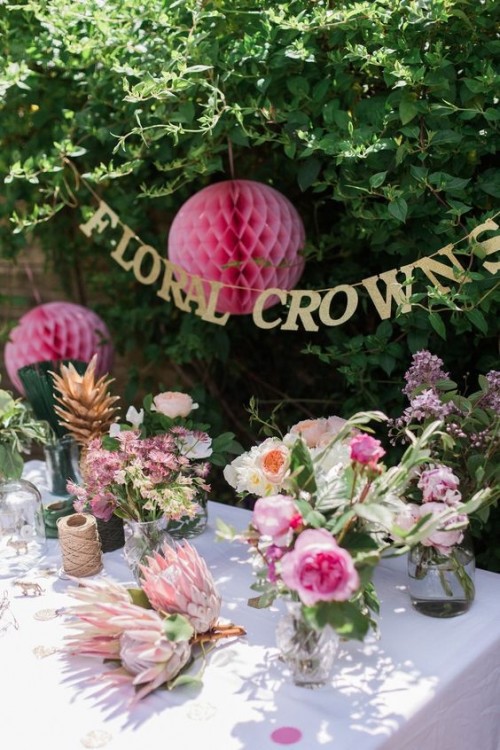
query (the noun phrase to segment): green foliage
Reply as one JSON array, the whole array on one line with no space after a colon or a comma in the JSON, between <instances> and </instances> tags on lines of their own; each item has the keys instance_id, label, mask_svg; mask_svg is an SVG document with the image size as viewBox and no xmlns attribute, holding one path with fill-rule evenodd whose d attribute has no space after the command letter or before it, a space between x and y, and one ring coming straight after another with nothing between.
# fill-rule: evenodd
<instances>
[{"instance_id":1,"label":"green foliage","mask_svg":"<svg viewBox=\"0 0 500 750\"><path fill-rule=\"evenodd\" d=\"M0 478L11 479L21 477L24 461L24 454L28 453L33 442L40 444L46 444L52 437L52 431L47 423L36 418L33 413L29 404L21 399L15 399L9 391L0 389Z\"/></svg>"},{"instance_id":2,"label":"green foliage","mask_svg":"<svg viewBox=\"0 0 500 750\"><path fill-rule=\"evenodd\" d=\"M36 240L76 301L90 301L110 327L116 347L134 358L130 390L157 390L158 369L173 366L182 384L194 385L206 393L206 409L219 413L220 424L250 443L245 407L254 395L270 414L281 401L282 431L299 418L337 413L345 417L369 407L395 414L402 408L401 379L413 352L429 347L438 354L446 352L450 368L459 375L484 372L497 365L498 283L484 265L484 247L470 240L458 246L466 276L439 288L417 271L410 310L380 322L365 291L359 288L359 307L348 323L314 332L261 331L245 316L234 316L224 328L202 322L156 297L154 288L142 286L110 259L105 238L95 234L90 242L77 230L91 203L77 172L144 241L162 250L173 217L188 196L210 183L233 175L269 183L289 197L302 215L307 232L307 262L300 288L324 289L347 284L417 261L449 243L456 243L494 213L500 194L500 174L496 162L500 116L497 109L500 5L493 0L473 4L464 0L339 0L281 0L277 2L217 0L164 3L160 0L73 0L28 0L10 5L0 1L2 56L0 63L0 174L6 175L0 210L0 256L14 259L29 238Z\"/></svg>"}]
</instances>

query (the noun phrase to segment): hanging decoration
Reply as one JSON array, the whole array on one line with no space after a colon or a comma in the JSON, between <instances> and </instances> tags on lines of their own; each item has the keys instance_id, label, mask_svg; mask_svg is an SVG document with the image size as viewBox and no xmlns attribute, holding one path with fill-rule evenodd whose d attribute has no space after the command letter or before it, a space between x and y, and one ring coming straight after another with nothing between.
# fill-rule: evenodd
<instances>
[{"instance_id":1,"label":"hanging decoration","mask_svg":"<svg viewBox=\"0 0 500 750\"><path fill-rule=\"evenodd\" d=\"M188 295L195 285L196 275L206 280L219 282L223 285L214 310L233 314L250 314L261 291L271 288L292 290L304 270L304 259L301 253L305 240L305 230L298 212L287 198L275 189L257 181L234 179L210 185L189 198L178 211L171 226L168 239L168 259L190 274L183 288ZM278 296L268 296L264 308L279 302Z\"/></svg>"},{"instance_id":2,"label":"hanging decoration","mask_svg":"<svg viewBox=\"0 0 500 750\"><path fill-rule=\"evenodd\" d=\"M145 285L158 285L156 295L184 312L193 313L204 321L225 326L230 316L229 312L220 312L219 298L227 291L242 290L246 293L254 292L252 314L254 324L261 329L299 330L318 331L320 326L333 327L344 325L354 314L359 304L360 293L369 298L381 320L389 319L395 309L399 315L411 311L414 282L422 285L421 277L415 277L416 272L422 273L439 292L446 294L451 288L442 282L443 278L456 285L467 278L467 261L473 253L488 273L494 275L500 271L500 261L489 259L500 251L500 234L484 240L481 235L491 232L496 233L500 227L495 221L497 214L476 226L457 243L451 243L431 254L399 268L391 269L351 284L340 284L334 287L316 290L288 289L272 286L265 289L250 287L248 279L245 286L220 280L212 280L187 272L179 265L162 257L154 247L144 244L131 228L121 222L117 214L86 185L93 196L98 199L98 205L93 214L79 228L89 239L95 234L110 233L109 241L112 248L110 255L125 271L131 271L138 282ZM461 263L453 249L464 242L470 243L467 251L460 250L458 255L465 256L465 265ZM276 297L285 309L264 314L265 310L276 302Z\"/></svg>"},{"instance_id":3,"label":"hanging decoration","mask_svg":"<svg viewBox=\"0 0 500 750\"><path fill-rule=\"evenodd\" d=\"M95 312L81 305L63 301L55 301L36 306L21 317L17 326L11 331L9 340L5 347L4 357L7 373L15 388L24 396L25 390L17 372L20 368L38 362L73 359L88 363L94 354L98 354L96 370L99 375L107 374L111 368L113 356L113 350L107 326Z\"/></svg>"}]
</instances>

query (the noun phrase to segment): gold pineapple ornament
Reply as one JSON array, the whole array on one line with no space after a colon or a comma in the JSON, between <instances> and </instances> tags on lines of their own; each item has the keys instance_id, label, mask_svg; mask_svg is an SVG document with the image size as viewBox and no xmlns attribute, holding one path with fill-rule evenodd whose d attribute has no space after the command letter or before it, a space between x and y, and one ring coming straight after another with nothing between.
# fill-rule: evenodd
<instances>
[{"instance_id":1,"label":"gold pineapple ornament","mask_svg":"<svg viewBox=\"0 0 500 750\"><path fill-rule=\"evenodd\" d=\"M60 373L51 372L55 388L60 394L54 393L54 398L57 403L54 408L62 427L68 430L75 440L82 448L86 448L90 440L103 435L108 432L110 425L115 421L120 408L115 405L119 397L110 395L109 386L115 380L106 375L96 380L95 372L98 355L94 355L88 365L83 375L79 374L71 363L67 366L61 364Z\"/></svg>"}]
</instances>

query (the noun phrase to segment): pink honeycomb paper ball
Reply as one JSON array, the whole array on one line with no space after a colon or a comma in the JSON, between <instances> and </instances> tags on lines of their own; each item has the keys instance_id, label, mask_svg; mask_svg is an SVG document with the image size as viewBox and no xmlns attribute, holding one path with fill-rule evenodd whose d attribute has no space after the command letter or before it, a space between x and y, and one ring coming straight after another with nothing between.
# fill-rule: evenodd
<instances>
[{"instance_id":1,"label":"pink honeycomb paper ball","mask_svg":"<svg viewBox=\"0 0 500 750\"><path fill-rule=\"evenodd\" d=\"M218 313L247 314L252 312L255 301L261 291L269 288L292 289L303 272L304 260L301 254L305 240L305 230L300 216L289 200L277 190L261 183L249 180L229 180L206 187L186 201L176 215L170 229L168 240L168 255L171 262L178 265L188 272L204 279L230 285L219 292L216 309ZM275 296L268 299L265 308L275 304L279 299Z\"/></svg>"},{"instance_id":2,"label":"pink honeycomb paper ball","mask_svg":"<svg viewBox=\"0 0 500 750\"><path fill-rule=\"evenodd\" d=\"M70 302L49 302L35 307L21 317L17 326L11 331L9 340L5 347L4 357L6 369L10 379L17 390L24 396L24 389L17 373L21 367L42 361L72 359L89 362L94 353L98 354L96 371L100 376L109 372L112 364L113 352L108 329L100 317L88 308Z\"/></svg>"}]
</instances>

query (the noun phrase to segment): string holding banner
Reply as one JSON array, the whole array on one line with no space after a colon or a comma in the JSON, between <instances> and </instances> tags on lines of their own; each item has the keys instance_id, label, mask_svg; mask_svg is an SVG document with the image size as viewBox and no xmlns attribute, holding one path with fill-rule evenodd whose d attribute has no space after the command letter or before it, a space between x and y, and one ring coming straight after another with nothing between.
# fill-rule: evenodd
<instances>
[{"instance_id":1,"label":"string holding banner","mask_svg":"<svg viewBox=\"0 0 500 750\"><path fill-rule=\"evenodd\" d=\"M218 295L223 288L250 290L257 293L252 312L253 323L259 328L295 331L301 329L313 332L318 331L321 325L328 327L341 326L353 316L359 304L359 289L364 289L381 320L389 319L394 308L403 314L411 311L414 277L414 272L420 270L441 293L445 294L451 290L442 280L456 283L467 277L467 271L453 252L460 243L474 241L483 257L483 268L494 276L500 269L500 261L485 260L500 250L500 234L482 241L478 239L484 233L497 231L500 227L494 220L498 214L475 227L470 233L455 243L451 243L412 263L365 278L358 282L317 290L269 288L264 289L212 280L190 273L180 266L161 256L155 248L145 243L82 179L82 183L98 202L97 208L87 221L78 227L89 240L93 235L120 229L122 235L109 241L113 248L109 256L127 272L131 272L139 283L150 286L160 284L156 295L186 313L194 313L204 321L224 326L230 318L230 313L217 312ZM274 299L287 307L286 317L268 311L270 303L275 304Z\"/></svg>"}]
</instances>

